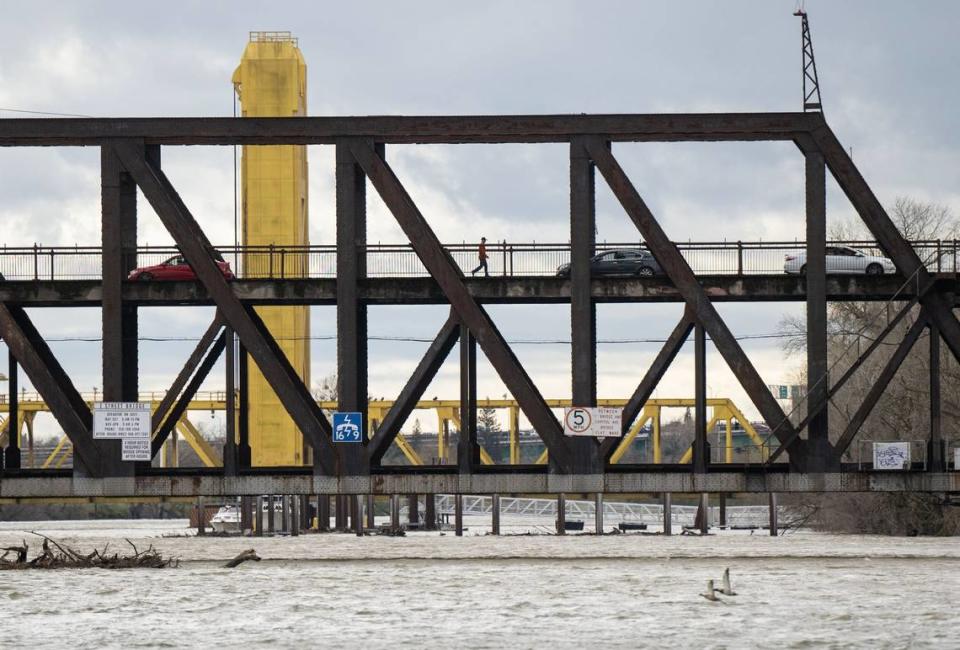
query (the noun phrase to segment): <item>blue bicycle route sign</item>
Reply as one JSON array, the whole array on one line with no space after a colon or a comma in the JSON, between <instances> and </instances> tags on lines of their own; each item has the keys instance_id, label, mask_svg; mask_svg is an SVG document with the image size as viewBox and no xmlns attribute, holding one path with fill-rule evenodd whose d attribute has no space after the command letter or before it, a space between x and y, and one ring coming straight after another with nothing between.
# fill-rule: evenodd
<instances>
[{"instance_id":1,"label":"blue bicycle route sign","mask_svg":"<svg viewBox=\"0 0 960 650\"><path fill-rule=\"evenodd\" d=\"M362 442L362 414L359 412L333 412L333 442L358 443Z\"/></svg>"}]
</instances>

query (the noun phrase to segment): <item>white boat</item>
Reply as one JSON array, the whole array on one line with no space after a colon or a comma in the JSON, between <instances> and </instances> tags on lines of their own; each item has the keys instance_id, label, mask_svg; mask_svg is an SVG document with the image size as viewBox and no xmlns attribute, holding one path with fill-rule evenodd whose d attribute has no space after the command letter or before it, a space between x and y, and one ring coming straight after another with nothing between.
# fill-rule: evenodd
<instances>
[{"instance_id":1,"label":"white boat","mask_svg":"<svg viewBox=\"0 0 960 650\"><path fill-rule=\"evenodd\" d=\"M228 532L235 533L240 533L241 517L240 508L235 505L223 505L210 520L210 524L213 530L218 533Z\"/></svg>"}]
</instances>

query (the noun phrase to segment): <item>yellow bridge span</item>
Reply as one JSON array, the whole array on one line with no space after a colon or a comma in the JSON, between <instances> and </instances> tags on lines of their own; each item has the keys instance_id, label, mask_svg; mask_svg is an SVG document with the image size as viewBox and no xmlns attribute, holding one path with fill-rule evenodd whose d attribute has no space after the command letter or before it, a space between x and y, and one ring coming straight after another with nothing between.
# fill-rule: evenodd
<instances>
[{"instance_id":1,"label":"yellow bridge span","mask_svg":"<svg viewBox=\"0 0 960 650\"><path fill-rule=\"evenodd\" d=\"M221 455L203 436L187 415L191 412L211 412L224 411L226 407L225 392L198 392L162 449L160 459L161 467L177 466L179 436L190 446L206 467L222 466ZM612 455L610 463L618 463L627 453L644 428L649 424L654 464L662 463L661 416L664 408L694 408L695 403L693 398L658 398L648 400L637 418ZM727 464L734 461L734 422L739 423L742 429L762 455L767 451L764 441L733 401L727 398L709 398L706 403L710 413L706 431L713 431L718 424L723 423L725 438L723 459ZM454 430L460 430L460 400L423 400L417 403L417 410L435 411L438 428L436 457L442 465L450 460L449 437L452 425ZM477 399L477 409L507 410L509 449L509 464L520 464L520 407L513 399ZM28 465L34 467L33 431L36 414L50 411L38 394L24 393L18 401L19 421L16 429L21 441L26 428ZM41 468L61 467L72 454L72 446L64 434L42 463ZM369 402L367 415L373 432L394 404L393 400L373 400ZM404 435L399 433L395 444L412 466L426 464ZM0 448L7 445L10 431L9 406L4 397L0 396ZM140 402L150 402L154 411L163 399L163 393L141 393ZM597 407L624 407L627 399L597 399ZM559 409L572 406L570 399L547 399L548 406ZM317 404L328 413L336 410L338 402L321 400ZM481 446L481 463L490 465L496 463L486 450ZM692 457L692 448L688 448L678 462L689 463ZM546 463L548 456L546 449L536 460L537 465ZM84 396L91 405L97 397Z\"/></svg>"}]
</instances>

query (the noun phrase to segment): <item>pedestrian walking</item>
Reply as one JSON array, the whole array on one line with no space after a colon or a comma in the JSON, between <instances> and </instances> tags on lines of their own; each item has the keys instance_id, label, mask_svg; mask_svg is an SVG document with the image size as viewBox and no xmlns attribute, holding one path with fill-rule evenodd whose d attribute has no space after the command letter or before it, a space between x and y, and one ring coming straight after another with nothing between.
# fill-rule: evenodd
<instances>
[{"instance_id":1,"label":"pedestrian walking","mask_svg":"<svg viewBox=\"0 0 960 650\"><path fill-rule=\"evenodd\" d=\"M486 238L481 236L481 241L478 248L479 265L471 271L471 275L475 275L482 268L486 277L489 277L487 258L486 245L485 246Z\"/></svg>"}]
</instances>

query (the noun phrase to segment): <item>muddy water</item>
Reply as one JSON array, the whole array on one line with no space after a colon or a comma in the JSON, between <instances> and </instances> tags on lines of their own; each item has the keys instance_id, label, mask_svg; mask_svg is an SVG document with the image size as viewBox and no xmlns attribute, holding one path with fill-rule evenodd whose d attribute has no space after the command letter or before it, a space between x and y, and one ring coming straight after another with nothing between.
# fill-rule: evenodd
<instances>
[{"instance_id":1,"label":"muddy water","mask_svg":"<svg viewBox=\"0 0 960 650\"><path fill-rule=\"evenodd\" d=\"M613 536L484 536L482 522L472 522L471 535L411 534L403 538L326 535L248 539L191 537L182 521L0 524L0 547L35 538L25 531L36 529L80 548L124 544L124 537L183 559L178 570L0 572L0 647L195 647L199 646L300 647L311 645L342 647L579 647L598 644L608 647L795 647L828 646L876 647L957 646L960 642L960 539L908 539L799 533L776 538L742 533L705 537ZM728 566L738 595L713 604L699 596L709 578L718 579ZM219 562L253 546L265 560L224 571Z\"/></svg>"}]
</instances>

